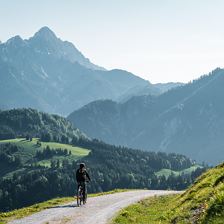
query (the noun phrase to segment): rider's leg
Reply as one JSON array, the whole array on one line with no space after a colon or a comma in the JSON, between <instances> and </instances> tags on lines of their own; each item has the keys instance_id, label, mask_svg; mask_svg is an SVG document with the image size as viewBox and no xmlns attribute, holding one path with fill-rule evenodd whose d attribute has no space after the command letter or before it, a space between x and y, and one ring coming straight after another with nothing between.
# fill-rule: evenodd
<instances>
[{"instance_id":1,"label":"rider's leg","mask_svg":"<svg viewBox=\"0 0 224 224\"><path fill-rule=\"evenodd\" d=\"M80 182L77 182L77 190L76 188L77 198L79 193L78 191L79 191Z\"/></svg>"},{"instance_id":2,"label":"rider's leg","mask_svg":"<svg viewBox=\"0 0 224 224\"><path fill-rule=\"evenodd\" d=\"M83 198L84 196L83 200L85 201L87 193L86 183L84 181L82 186L83 188Z\"/></svg>"}]
</instances>

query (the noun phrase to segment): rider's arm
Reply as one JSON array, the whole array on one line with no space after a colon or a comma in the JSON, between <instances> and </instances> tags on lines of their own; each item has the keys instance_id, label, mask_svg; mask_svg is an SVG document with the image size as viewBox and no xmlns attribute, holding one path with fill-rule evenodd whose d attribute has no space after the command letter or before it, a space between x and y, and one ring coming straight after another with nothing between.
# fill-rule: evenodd
<instances>
[{"instance_id":1,"label":"rider's arm","mask_svg":"<svg viewBox=\"0 0 224 224\"><path fill-rule=\"evenodd\" d=\"M86 175L89 180L90 182L91 180L89 174L86 172Z\"/></svg>"},{"instance_id":2,"label":"rider's arm","mask_svg":"<svg viewBox=\"0 0 224 224\"><path fill-rule=\"evenodd\" d=\"M76 179L77 183L79 178L78 177L79 174L77 169L76 174Z\"/></svg>"}]
</instances>

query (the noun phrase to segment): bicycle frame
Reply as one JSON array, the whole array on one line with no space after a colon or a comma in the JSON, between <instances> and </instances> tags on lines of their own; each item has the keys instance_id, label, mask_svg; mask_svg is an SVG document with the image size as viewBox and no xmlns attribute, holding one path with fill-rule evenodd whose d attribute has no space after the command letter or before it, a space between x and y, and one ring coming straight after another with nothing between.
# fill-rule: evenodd
<instances>
[{"instance_id":1,"label":"bicycle frame","mask_svg":"<svg viewBox=\"0 0 224 224\"><path fill-rule=\"evenodd\" d=\"M83 196L84 192L83 186L79 185L78 187L77 194L77 206L80 206L81 204L85 204L87 199L87 195L86 194L84 198L84 194Z\"/></svg>"}]
</instances>

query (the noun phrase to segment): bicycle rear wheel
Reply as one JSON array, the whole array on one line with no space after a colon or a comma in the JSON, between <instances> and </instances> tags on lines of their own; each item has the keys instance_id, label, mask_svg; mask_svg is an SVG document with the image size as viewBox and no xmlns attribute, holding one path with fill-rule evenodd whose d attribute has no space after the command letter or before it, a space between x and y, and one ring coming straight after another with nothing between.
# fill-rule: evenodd
<instances>
[{"instance_id":1,"label":"bicycle rear wheel","mask_svg":"<svg viewBox=\"0 0 224 224\"><path fill-rule=\"evenodd\" d=\"M83 198L82 193L82 191L81 186L79 186L77 192L77 206L79 207L80 206L82 202L82 196Z\"/></svg>"}]
</instances>

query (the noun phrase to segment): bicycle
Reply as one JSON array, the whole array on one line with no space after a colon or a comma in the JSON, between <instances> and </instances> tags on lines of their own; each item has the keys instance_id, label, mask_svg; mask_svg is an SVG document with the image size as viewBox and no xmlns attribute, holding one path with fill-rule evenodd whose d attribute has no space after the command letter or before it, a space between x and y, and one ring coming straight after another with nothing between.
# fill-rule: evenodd
<instances>
[{"instance_id":1,"label":"bicycle","mask_svg":"<svg viewBox=\"0 0 224 224\"><path fill-rule=\"evenodd\" d=\"M79 184L77 192L77 205L78 207L82 205L83 204L84 205L87 201L87 194L86 192L84 197L84 190L82 185L80 184Z\"/></svg>"}]
</instances>

